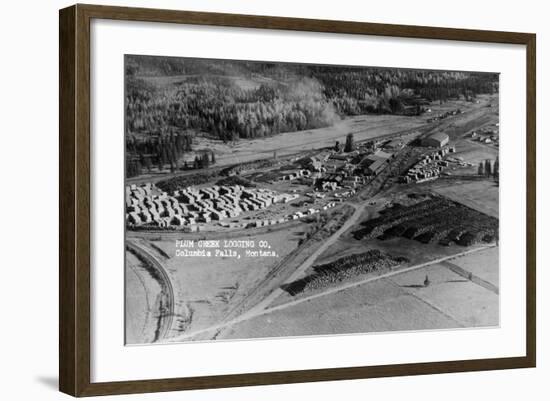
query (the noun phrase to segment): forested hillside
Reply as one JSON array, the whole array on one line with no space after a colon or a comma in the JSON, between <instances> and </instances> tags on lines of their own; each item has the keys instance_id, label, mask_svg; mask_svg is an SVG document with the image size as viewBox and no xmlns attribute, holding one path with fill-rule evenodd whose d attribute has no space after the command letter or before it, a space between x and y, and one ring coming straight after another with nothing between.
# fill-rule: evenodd
<instances>
[{"instance_id":1,"label":"forested hillside","mask_svg":"<svg viewBox=\"0 0 550 401\"><path fill-rule=\"evenodd\" d=\"M139 174L142 169L169 164L174 169L181 154L191 149L192 136L199 131L223 141L270 136L280 133L329 126L346 116L371 113L384 114L419 115L430 102L458 98L473 99L477 94L498 92L498 75L489 73L447 72L439 71L287 64L142 56L127 56L125 61L126 101L127 176Z\"/></svg>"}]
</instances>

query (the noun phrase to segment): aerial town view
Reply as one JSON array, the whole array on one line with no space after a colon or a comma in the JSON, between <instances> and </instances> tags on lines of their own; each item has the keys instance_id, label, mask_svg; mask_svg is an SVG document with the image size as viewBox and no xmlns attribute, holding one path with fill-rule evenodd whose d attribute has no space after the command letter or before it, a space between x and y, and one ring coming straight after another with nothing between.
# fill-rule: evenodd
<instances>
[{"instance_id":1,"label":"aerial town view","mask_svg":"<svg viewBox=\"0 0 550 401\"><path fill-rule=\"evenodd\" d=\"M499 73L302 64L129 55L125 57L125 290L125 344L138 344L245 339L401 331L497 327L499 316Z\"/></svg>"}]
</instances>

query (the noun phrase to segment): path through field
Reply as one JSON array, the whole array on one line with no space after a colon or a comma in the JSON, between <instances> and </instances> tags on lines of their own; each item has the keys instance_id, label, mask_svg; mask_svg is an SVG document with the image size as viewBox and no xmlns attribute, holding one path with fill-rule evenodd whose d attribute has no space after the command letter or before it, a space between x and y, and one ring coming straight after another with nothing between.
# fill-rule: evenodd
<instances>
[{"instance_id":1,"label":"path through field","mask_svg":"<svg viewBox=\"0 0 550 401\"><path fill-rule=\"evenodd\" d=\"M170 338L170 342L180 342L189 340L200 334L212 333L224 329L228 328L238 323L249 320L256 317L285 309L322 297L378 280L394 276L444 262L448 260L485 250L496 245L490 245L469 250L456 254L440 258L403 269L399 269L383 274L340 286L330 288L325 291L282 304L271 308L267 307L261 309L259 305L248 312L230 321L203 330L185 334L177 337ZM261 305L269 305L262 302Z\"/></svg>"}]
</instances>

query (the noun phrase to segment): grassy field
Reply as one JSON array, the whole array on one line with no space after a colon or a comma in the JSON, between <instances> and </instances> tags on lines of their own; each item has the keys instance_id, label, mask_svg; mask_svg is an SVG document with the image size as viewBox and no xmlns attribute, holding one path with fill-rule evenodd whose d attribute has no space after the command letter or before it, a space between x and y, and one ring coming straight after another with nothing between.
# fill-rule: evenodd
<instances>
[{"instance_id":1,"label":"grassy field","mask_svg":"<svg viewBox=\"0 0 550 401\"><path fill-rule=\"evenodd\" d=\"M417 270L392 277L391 281L412 295L421 299L434 309L450 317L464 327L478 327L495 326L499 324L498 295L491 291L455 273L441 265L437 264L424 269ZM425 288L423 284L427 274L431 284ZM469 254L467 258L473 258ZM498 263L496 268L498 272Z\"/></svg>"},{"instance_id":2,"label":"grassy field","mask_svg":"<svg viewBox=\"0 0 550 401\"><path fill-rule=\"evenodd\" d=\"M498 149L494 147L490 147L480 143L478 143L463 139L459 139L455 144L456 152L453 156L462 158L465 163L472 163L474 166L465 167L461 167L454 171L449 171L453 174L458 174L462 175L467 174L477 174L479 163L488 159L494 162L494 161L498 155Z\"/></svg>"},{"instance_id":3,"label":"grassy field","mask_svg":"<svg viewBox=\"0 0 550 401\"><path fill-rule=\"evenodd\" d=\"M499 288L499 247L494 247L483 251L453 260L452 263L466 270Z\"/></svg>"},{"instance_id":4,"label":"grassy field","mask_svg":"<svg viewBox=\"0 0 550 401\"><path fill-rule=\"evenodd\" d=\"M450 199L463 204L469 207L491 216L499 218L499 188L497 184L490 180L484 180L482 181L474 181L458 183L454 183L451 185L434 187L433 191L438 193Z\"/></svg>"},{"instance_id":5,"label":"grassy field","mask_svg":"<svg viewBox=\"0 0 550 401\"><path fill-rule=\"evenodd\" d=\"M287 308L274 311L237 324L224 332L221 338L245 338L356 333L413 330L444 329L467 327L485 327L499 325L499 306L497 294L455 273L440 263L431 266L366 283L311 300L295 304ZM475 263L475 253L451 260L457 264ZM424 286L425 275L429 275L430 285ZM487 269L495 269L495 265L491 264Z\"/></svg>"},{"instance_id":6,"label":"grassy field","mask_svg":"<svg viewBox=\"0 0 550 401\"><path fill-rule=\"evenodd\" d=\"M218 140L213 140L200 136L195 139L193 146L194 151L211 150L216 154L216 165L220 166L272 157L275 151L278 156L282 156L308 150L332 146L338 141L343 144L348 133L353 132L356 142L418 127L425 124L425 117L412 117L389 115L365 115L347 118L330 127L293 132L285 133L270 137L247 140L240 140L233 143L224 143Z\"/></svg>"},{"instance_id":7,"label":"grassy field","mask_svg":"<svg viewBox=\"0 0 550 401\"><path fill-rule=\"evenodd\" d=\"M456 322L431 308L420 300L408 295L388 282L381 281L374 283L370 283L362 287L358 287L312 301L299 304L290 308L263 315L236 325L226 332L222 338L230 339L235 338L255 338L281 336L319 335L358 333L403 330L421 330L435 327L444 328L458 327Z\"/></svg>"}]
</instances>

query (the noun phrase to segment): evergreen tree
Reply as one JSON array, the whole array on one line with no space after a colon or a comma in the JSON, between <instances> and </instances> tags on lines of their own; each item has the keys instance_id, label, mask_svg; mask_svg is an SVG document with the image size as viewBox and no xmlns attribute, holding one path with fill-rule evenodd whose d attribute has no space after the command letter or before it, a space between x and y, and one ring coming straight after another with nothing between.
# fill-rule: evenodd
<instances>
[{"instance_id":1,"label":"evergreen tree","mask_svg":"<svg viewBox=\"0 0 550 401\"><path fill-rule=\"evenodd\" d=\"M485 170L484 163L482 162L480 162L478 168L478 175L482 176L483 175L485 174Z\"/></svg>"},{"instance_id":2,"label":"evergreen tree","mask_svg":"<svg viewBox=\"0 0 550 401\"><path fill-rule=\"evenodd\" d=\"M491 162L488 158L485 162L485 174L487 177L491 177L492 173Z\"/></svg>"},{"instance_id":3,"label":"evergreen tree","mask_svg":"<svg viewBox=\"0 0 550 401\"><path fill-rule=\"evenodd\" d=\"M497 182L499 179L499 158L498 155L494 163L493 170L493 177Z\"/></svg>"}]
</instances>

